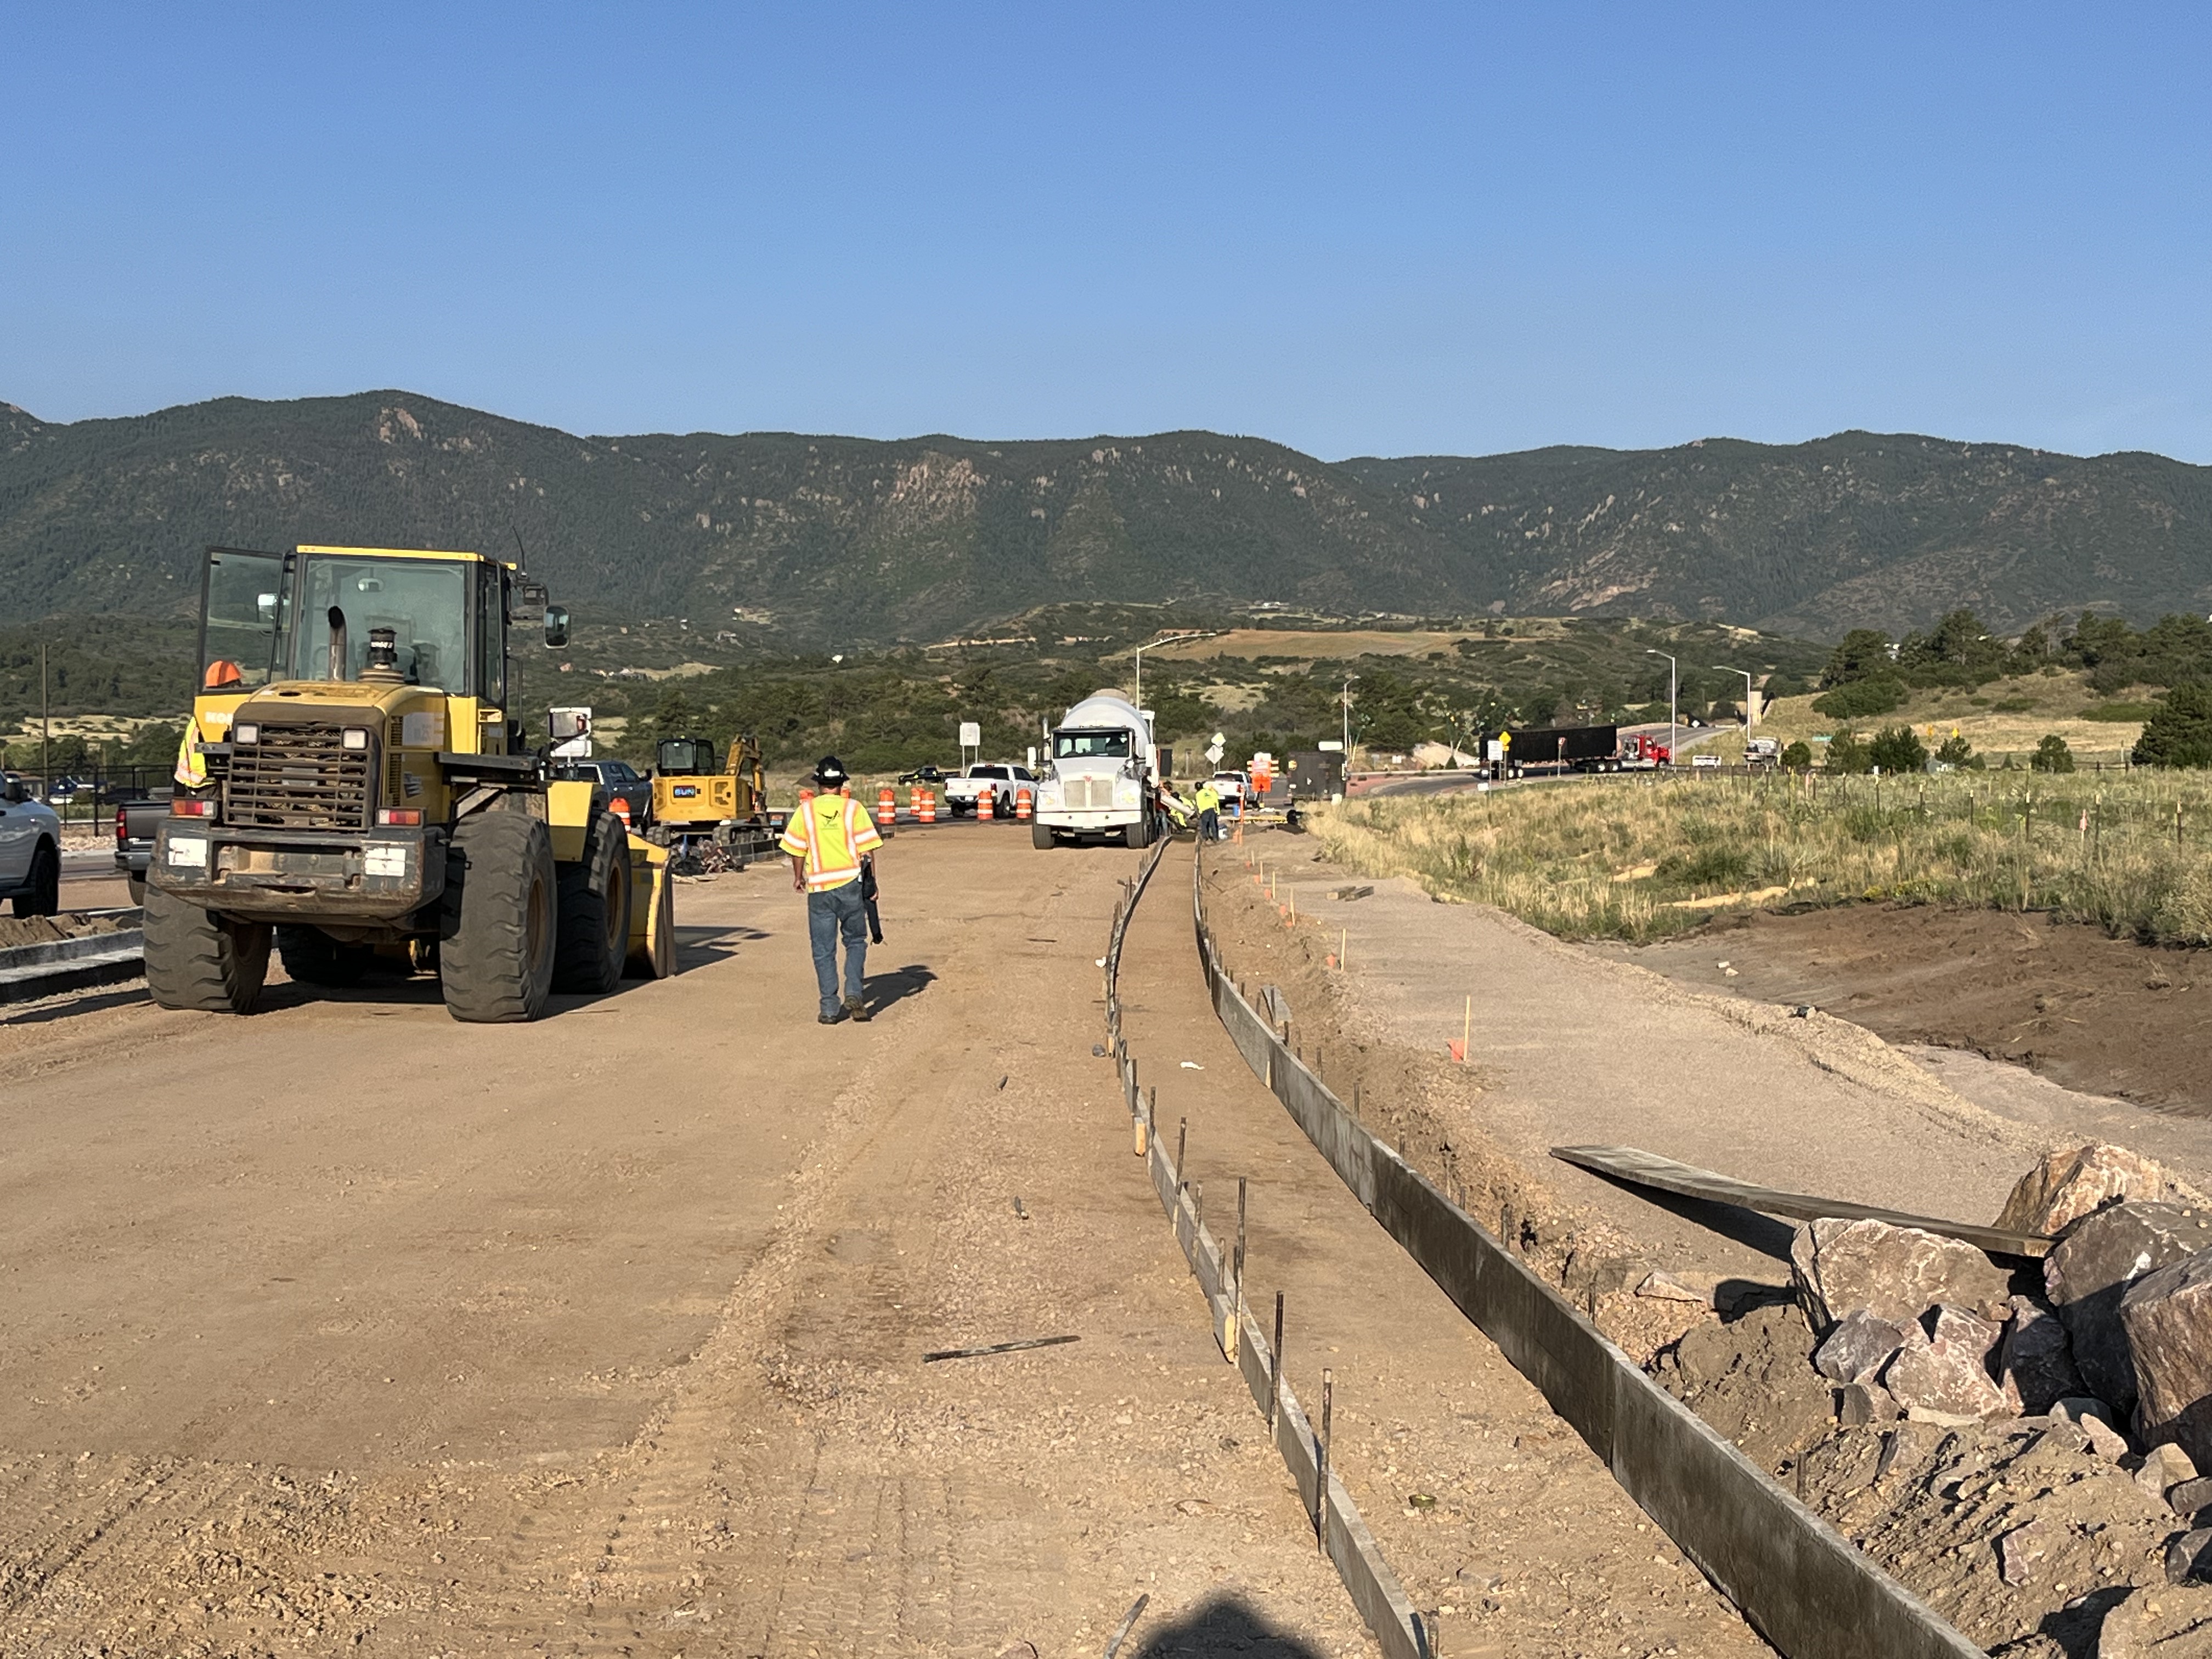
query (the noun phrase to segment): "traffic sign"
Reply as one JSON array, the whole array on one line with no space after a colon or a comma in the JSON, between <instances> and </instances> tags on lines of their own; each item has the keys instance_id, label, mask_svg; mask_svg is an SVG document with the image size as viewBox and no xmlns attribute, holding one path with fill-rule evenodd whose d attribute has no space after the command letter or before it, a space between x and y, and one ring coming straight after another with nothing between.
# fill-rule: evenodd
<instances>
[{"instance_id":1,"label":"traffic sign","mask_svg":"<svg viewBox=\"0 0 2212 1659\"><path fill-rule=\"evenodd\" d=\"M1218 766L1225 754L1225 750L1218 738L1204 751L1210 763Z\"/></svg>"},{"instance_id":2,"label":"traffic sign","mask_svg":"<svg viewBox=\"0 0 2212 1659\"><path fill-rule=\"evenodd\" d=\"M980 747L981 737L980 722L964 721L960 724L958 730L958 744L964 747Z\"/></svg>"}]
</instances>

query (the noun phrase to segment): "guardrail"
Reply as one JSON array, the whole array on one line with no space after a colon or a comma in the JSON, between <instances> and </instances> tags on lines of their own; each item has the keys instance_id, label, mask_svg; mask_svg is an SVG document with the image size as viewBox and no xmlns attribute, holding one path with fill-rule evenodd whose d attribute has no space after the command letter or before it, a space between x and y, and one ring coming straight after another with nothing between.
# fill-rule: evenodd
<instances>
[{"instance_id":1,"label":"guardrail","mask_svg":"<svg viewBox=\"0 0 2212 1659\"><path fill-rule=\"evenodd\" d=\"M1247 1061L1370 1213L1607 1465L1619 1484L1787 1659L1978 1659L1983 1652L1653 1380L1554 1289L1389 1146L1369 1132L1248 1002L1225 969L1205 916L1201 857L1194 860L1193 914L1197 942L1217 1016Z\"/></svg>"}]
</instances>

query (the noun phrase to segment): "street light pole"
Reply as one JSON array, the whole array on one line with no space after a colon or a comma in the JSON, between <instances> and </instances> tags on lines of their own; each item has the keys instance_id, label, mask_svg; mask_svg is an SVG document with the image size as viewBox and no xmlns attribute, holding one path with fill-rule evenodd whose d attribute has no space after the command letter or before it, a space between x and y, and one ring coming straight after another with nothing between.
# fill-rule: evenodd
<instances>
[{"instance_id":1,"label":"street light pole","mask_svg":"<svg viewBox=\"0 0 2212 1659\"><path fill-rule=\"evenodd\" d=\"M1751 672L1721 665L1715 665L1716 671L1740 675L1746 682L1746 696L1743 707L1743 721L1747 732L1753 723L1753 676Z\"/></svg>"},{"instance_id":2,"label":"street light pole","mask_svg":"<svg viewBox=\"0 0 2212 1659\"><path fill-rule=\"evenodd\" d=\"M1349 688L1360 677L1353 675L1345 677L1342 693L1344 762L1348 775L1352 762L1349 738Z\"/></svg>"},{"instance_id":3,"label":"street light pole","mask_svg":"<svg viewBox=\"0 0 2212 1659\"><path fill-rule=\"evenodd\" d=\"M1668 764L1674 764L1677 743L1678 671L1677 659L1674 655L1652 648L1647 648L1644 653L1663 656L1670 664L1669 727Z\"/></svg>"},{"instance_id":4,"label":"street light pole","mask_svg":"<svg viewBox=\"0 0 2212 1659\"><path fill-rule=\"evenodd\" d=\"M1135 667L1135 687L1133 701L1141 710L1141 654L1144 650L1214 635L1218 629L1190 633L1149 641L1134 648Z\"/></svg>"}]
</instances>

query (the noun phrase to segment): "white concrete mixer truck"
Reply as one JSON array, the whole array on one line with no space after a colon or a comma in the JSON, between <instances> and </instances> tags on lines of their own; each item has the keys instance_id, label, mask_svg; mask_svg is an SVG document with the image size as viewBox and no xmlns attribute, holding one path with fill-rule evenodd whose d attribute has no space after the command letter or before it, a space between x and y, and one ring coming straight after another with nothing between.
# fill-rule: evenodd
<instances>
[{"instance_id":1,"label":"white concrete mixer truck","mask_svg":"<svg viewBox=\"0 0 2212 1659\"><path fill-rule=\"evenodd\" d=\"M1100 690L1071 708L1048 734L1048 767L1041 781L1032 822L1033 845L1042 850L1066 842L1110 842L1139 849L1149 844L1159 832L1155 754L1151 719L1117 691Z\"/></svg>"}]
</instances>

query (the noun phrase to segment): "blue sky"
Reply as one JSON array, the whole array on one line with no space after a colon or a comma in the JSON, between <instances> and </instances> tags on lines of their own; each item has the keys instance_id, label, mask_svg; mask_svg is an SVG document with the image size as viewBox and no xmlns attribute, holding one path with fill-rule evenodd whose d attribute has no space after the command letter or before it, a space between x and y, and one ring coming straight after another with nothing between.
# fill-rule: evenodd
<instances>
[{"instance_id":1,"label":"blue sky","mask_svg":"<svg viewBox=\"0 0 2212 1659\"><path fill-rule=\"evenodd\" d=\"M51 420L131 413L226 393L283 398L396 386L583 432L763 428L1009 438L1206 427L1272 437L1319 454L1496 452L1560 441L1648 447L1718 434L1789 442L1853 426L2212 461L2212 7L1992 6L828 5L64 6L0 0L0 396Z\"/></svg>"}]
</instances>

